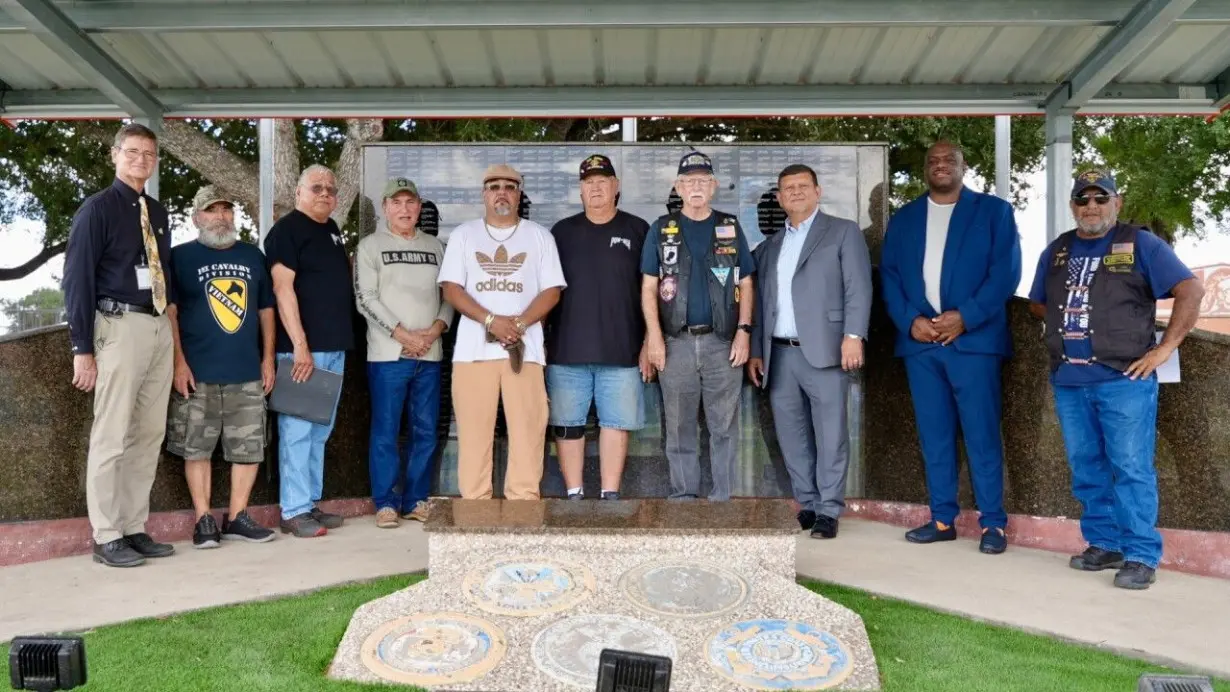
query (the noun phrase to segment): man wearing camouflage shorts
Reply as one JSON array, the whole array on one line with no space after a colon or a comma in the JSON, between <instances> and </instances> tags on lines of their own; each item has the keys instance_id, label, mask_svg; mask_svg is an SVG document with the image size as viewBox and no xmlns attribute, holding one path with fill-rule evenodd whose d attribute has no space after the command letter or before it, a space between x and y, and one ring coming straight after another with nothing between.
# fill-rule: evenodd
<instances>
[{"instance_id":1,"label":"man wearing camouflage shorts","mask_svg":"<svg viewBox=\"0 0 1230 692\"><path fill-rule=\"evenodd\" d=\"M262 252L251 243L237 242L233 200L209 185L196 194L192 219L199 232L198 240L174 247L171 256L179 301L168 310L175 348L175 361L168 450L185 458L185 472L197 519L192 542L196 548L218 548L221 538L263 543L274 539L274 533L256 522L245 510L265 451L265 398L274 384L274 299ZM221 531L210 510L211 459L220 437L225 460L233 465L228 514L224 515Z\"/></svg>"}]
</instances>

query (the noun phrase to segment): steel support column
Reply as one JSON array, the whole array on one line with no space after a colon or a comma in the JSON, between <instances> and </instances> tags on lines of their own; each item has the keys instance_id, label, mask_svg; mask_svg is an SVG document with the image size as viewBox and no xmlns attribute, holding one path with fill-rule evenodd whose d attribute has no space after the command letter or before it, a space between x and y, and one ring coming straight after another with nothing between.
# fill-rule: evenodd
<instances>
[{"instance_id":1,"label":"steel support column","mask_svg":"<svg viewBox=\"0 0 1230 692\"><path fill-rule=\"evenodd\" d=\"M1065 110L1047 112L1045 125L1046 167L1047 241L1048 243L1072 227L1073 222L1069 206L1069 200L1073 174L1073 148L1072 144L1073 130L1073 117L1071 111Z\"/></svg>"},{"instance_id":2,"label":"steel support column","mask_svg":"<svg viewBox=\"0 0 1230 692\"><path fill-rule=\"evenodd\" d=\"M1006 115L996 115L995 120L995 192L998 197L1009 201L1011 193L1010 185L1011 175L1011 117Z\"/></svg>"},{"instance_id":3,"label":"steel support column","mask_svg":"<svg viewBox=\"0 0 1230 692\"><path fill-rule=\"evenodd\" d=\"M258 132L259 166L259 203L258 228L260 241L259 245L263 250L263 242L273 224L275 187L274 182L274 157L275 153L274 128L275 121L270 118L259 119Z\"/></svg>"},{"instance_id":4,"label":"steel support column","mask_svg":"<svg viewBox=\"0 0 1230 692\"><path fill-rule=\"evenodd\" d=\"M622 135L622 141L627 142L636 142L638 138L637 122L637 118L633 117L626 117L622 119L621 131Z\"/></svg>"}]
</instances>

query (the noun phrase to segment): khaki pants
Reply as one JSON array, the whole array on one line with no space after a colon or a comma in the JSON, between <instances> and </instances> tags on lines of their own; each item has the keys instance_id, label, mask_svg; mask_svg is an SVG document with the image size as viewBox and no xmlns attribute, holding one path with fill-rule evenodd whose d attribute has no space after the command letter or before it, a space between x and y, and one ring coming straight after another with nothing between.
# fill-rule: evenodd
<instances>
[{"instance_id":1,"label":"khaki pants","mask_svg":"<svg viewBox=\"0 0 1230 692\"><path fill-rule=\"evenodd\" d=\"M169 396L173 377L173 344L168 318L134 313L112 317L95 313L95 358L98 369L86 480L87 506L95 543L103 544L131 534L144 532L149 510L149 497L166 428Z\"/></svg>"},{"instance_id":2,"label":"khaki pants","mask_svg":"<svg viewBox=\"0 0 1230 692\"><path fill-rule=\"evenodd\" d=\"M457 421L459 442L458 476L461 495L463 499L490 499L493 494L493 470L492 449L498 406L502 396L509 435L509 451L504 495L509 500L535 500L540 498L540 485L543 472L548 408L543 368L540 364L525 362L520 374L514 374L507 359L454 364L452 378L452 400Z\"/></svg>"}]
</instances>

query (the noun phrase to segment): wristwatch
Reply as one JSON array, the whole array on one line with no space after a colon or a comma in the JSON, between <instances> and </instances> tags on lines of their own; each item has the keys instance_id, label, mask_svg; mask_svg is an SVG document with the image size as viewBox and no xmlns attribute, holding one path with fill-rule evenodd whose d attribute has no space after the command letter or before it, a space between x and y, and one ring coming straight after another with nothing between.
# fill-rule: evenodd
<instances>
[{"instance_id":1,"label":"wristwatch","mask_svg":"<svg viewBox=\"0 0 1230 692\"><path fill-rule=\"evenodd\" d=\"M753 325L749 324L739 324L737 328L741 331L743 331L749 334L753 333Z\"/></svg>"},{"instance_id":2,"label":"wristwatch","mask_svg":"<svg viewBox=\"0 0 1230 692\"><path fill-rule=\"evenodd\" d=\"M861 341L864 339L860 336L856 334L850 334L849 333L845 334L845 338L857 339Z\"/></svg>"}]
</instances>

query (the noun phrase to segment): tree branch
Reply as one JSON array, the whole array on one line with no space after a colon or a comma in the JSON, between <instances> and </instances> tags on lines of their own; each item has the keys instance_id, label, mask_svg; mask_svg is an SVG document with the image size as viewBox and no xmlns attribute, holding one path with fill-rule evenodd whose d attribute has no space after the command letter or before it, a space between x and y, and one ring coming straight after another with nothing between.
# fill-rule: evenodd
<instances>
[{"instance_id":1,"label":"tree branch","mask_svg":"<svg viewBox=\"0 0 1230 692\"><path fill-rule=\"evenodd\" d=\"M259 209L259 167L230 152L192 124L179 120L165 120L159 144L216 186L236 199L250 215L256 216Z\"/></svg>"},{"instance_id":2,"label":"tree branch","mask_svg":"<svg viewBox=\"0 0 1230 692\"><path fill-rule=\"evenodd\" d=\"M277 220L295 208L295 192L300 172L300 161L297 140L297 121L285 118L275 119L274 129L274 220Z\"/></svg>"},{"instance_id":3,"label":"tree branch","mask_svg":"<svg viewBox=\"0 0 1230 692\"><path fill-rule=\"evenodd\" d=\"M367 142L379 141L383 135L383 119L347 119L347 136L337 163L334 169L338 187L338 205L332 217L340 227L344 224L359 191L362 145Z\"/></svg>"},{"instance_id":4,"label":"tree branch","mask_svg":"<svg viewBox=\"0 0 1230 692\"><path fill-rule=\"evenodd\" d=\"M21 279L31 274L51 259L65 251L67 243L62 242L43 247L37 255L21 265L10 268L0 268L0 282Z\"/></svg>"}]
</instances>

